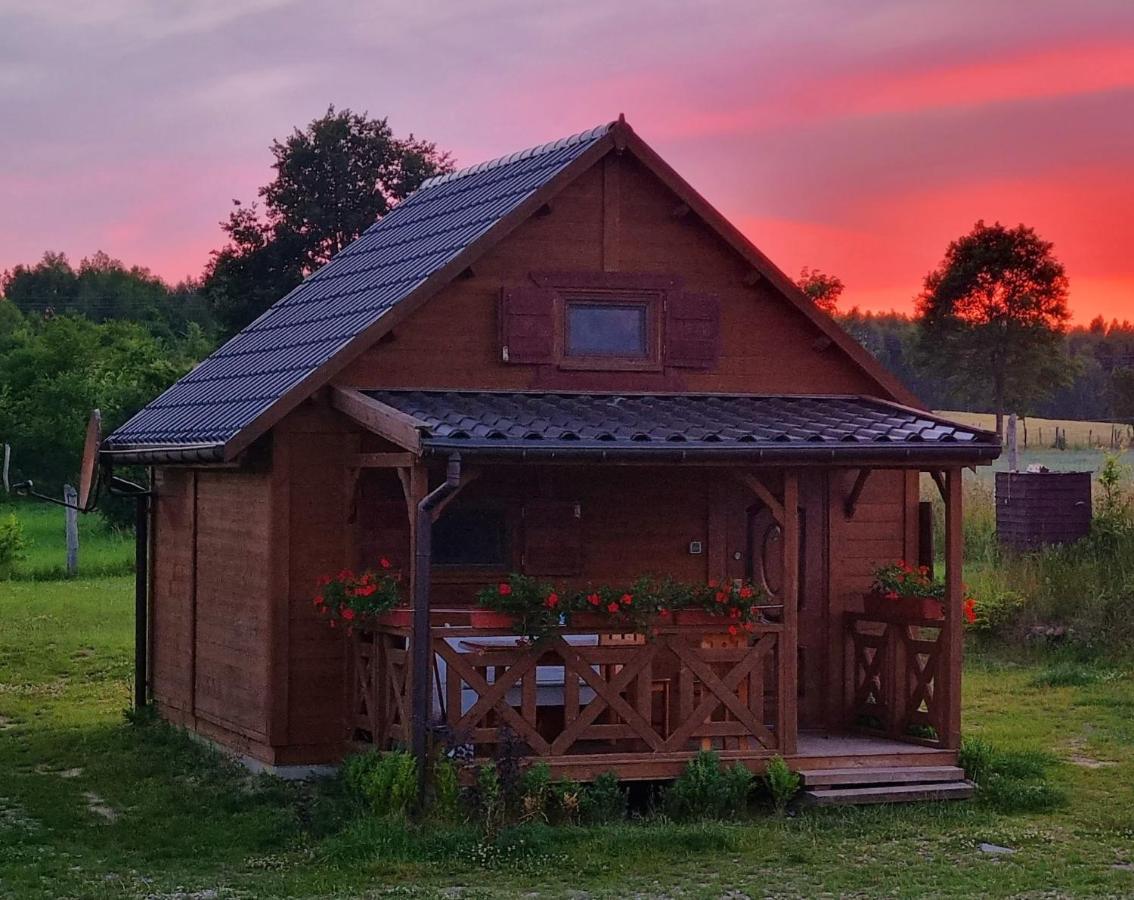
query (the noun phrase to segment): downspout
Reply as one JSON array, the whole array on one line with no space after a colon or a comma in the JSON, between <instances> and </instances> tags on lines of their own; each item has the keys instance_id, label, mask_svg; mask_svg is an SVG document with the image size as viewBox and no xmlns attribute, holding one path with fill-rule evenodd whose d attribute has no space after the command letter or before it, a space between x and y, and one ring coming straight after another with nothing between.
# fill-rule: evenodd
<instances>
[{"instance_id":1,"label":"downspout","mask_svg":"<svg viewBox=\"0 0 1134 900\"><path fill-rule=\"evenodd\" d=\"M461 476L461 458L459 452L449 455L445 481L424 497L417 505L415 525L416 543L414 565L414 583L412 603L411 694L412 723L411 730L411 751L418 764L419 796L424 797L427 776L428 724L432 714L432 699L430 687L432 644L430 629L430 586L432 555L432 528L435 508L460 488Z\"/></svg>"},{"instance_id":2,"label":"downspout","mask_svg":"<svg viewBox=\"0 0 1134 900\"><path fill-rule=\"evenodd\" d=\"M134 685L134 708L139 711L146 707L148 700L148 643L149 534L150 492L137 494L135 501L135 555L135 662Z\"/></svg>"}]
</instances>

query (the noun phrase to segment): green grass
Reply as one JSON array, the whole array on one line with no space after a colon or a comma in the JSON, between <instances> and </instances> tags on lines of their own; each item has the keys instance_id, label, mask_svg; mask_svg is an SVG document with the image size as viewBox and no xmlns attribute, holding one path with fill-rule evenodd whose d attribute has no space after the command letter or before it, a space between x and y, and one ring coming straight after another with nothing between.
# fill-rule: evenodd
<instances>
[{"instance_id":1,"label":"green grass","mask_svg":"<svg viewBox=\"0 0 1134 900\"><path fill-rule=\"evenodd\" d=\"M130 700L132 581L121 577L56 582L0 582L0 897L165 897L206 890L223 897L423 896L501 897L518 895L620 897L625 895L719 897L731 889L753 896L877 895L881 890L901 896L1114 896L1134 894L1134 872L1115 867L1134 862L1134 680L1108 674L1051 677L1049 658L973 655L965 681L966 731L1001 749L1000 776L1033 785L1038 771L1064 802L1048 803L1049 797L1007 798L985 789L975 803L810 811L791 819L761 817L737 824L647 824L553 829L536 825L506 832L488 847L470 827L412 829L352 816L335 783L303 788L249 775L174 730L153 722L130 725L122 715ZM982 841L1011 847L1015 855L995 857L979 852Z\"/></svg>"},{"instance_id":2,"label":"green grass","mask_svg":"<svg viewBox=\"0 0 1134 900\"><path fill-rule=\"evenodd\" d=\"M45 503L29 501L0 505L0 517L14 512L20 522L27 543L26 558L17 565L13 577L17 580L44 580L64 578L66 574L65 508ZM79 514L79 575L83 577L110 576L126 574L132 571L134 558L134 539L132 530L122 530L112 527L97 513Z\"/></svg>"}]
</instances>

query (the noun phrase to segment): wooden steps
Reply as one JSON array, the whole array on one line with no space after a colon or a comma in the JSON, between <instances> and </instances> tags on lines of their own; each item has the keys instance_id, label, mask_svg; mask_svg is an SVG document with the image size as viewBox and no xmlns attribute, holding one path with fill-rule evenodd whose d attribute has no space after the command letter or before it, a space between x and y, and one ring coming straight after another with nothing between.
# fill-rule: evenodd
<instances>
[{"instance_id":1,"label":"wooden steps","mask_svg":"<svg viewBox=\"0 0 1134 900\"><path fill-rule=\"evenodd\" d=\"M973 793L973 785L965 779L963 770L955 766L904 766L900 767L862 767L801 770L804 802L816 806L850 805L968 799Z\"/></svg>"}]
</instances>

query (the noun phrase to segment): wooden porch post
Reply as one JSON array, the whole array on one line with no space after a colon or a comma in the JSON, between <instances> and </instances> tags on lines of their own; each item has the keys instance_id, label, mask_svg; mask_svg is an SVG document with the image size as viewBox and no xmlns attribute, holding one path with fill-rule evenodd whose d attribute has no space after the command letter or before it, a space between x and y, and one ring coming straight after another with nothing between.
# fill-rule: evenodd
<instances>
[{"instance_id":1,"label":"wooden porch post","mask_svg":"<svg viewBox=\"0 0 1134 900\"><path fill-rule=\"evenodd\" d=\"M785 470L783 481L783 580L782 596L784 605L780 672L783 702L780 709L781 754L785 756L795 754L797 747L798 719L798 620L800 535L798 474L792 470Z\"/></svg>"},{"instance_id":2,"label":"wooden porch post","mask_svg":"<svg viewBox=\"0 0 1134 900\"><path fill-rule=\"evenodd\" d=\"M961 733L961 687L963 652L963 548L962 469L953 467L946 472L945 489L945 635L942 670L937 673L944 691L942 745L949 749L959 749Z\"/></svg>"}]
</instances>

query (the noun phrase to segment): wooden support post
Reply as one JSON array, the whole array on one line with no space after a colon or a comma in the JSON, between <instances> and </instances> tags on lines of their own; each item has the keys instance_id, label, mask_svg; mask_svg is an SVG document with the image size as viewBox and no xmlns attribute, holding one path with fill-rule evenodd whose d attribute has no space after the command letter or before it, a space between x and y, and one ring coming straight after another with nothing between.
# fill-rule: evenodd
<instances>
[{"instance_id":1,"label":"wooden support post","mask_svg":"<svg viewBox=\"0 0 1134 900\"><path fill-rule=\"evenodd\" d=\"M1018 434L1018 417L1016 413L1012 413L1008 418L1006 433L1006 443L1008 459L1008 468L1009 472L1017 472L1019 467Z\"/></svg>"},{"instance_id":2,"label":"wooden support post","mask_svg":"<svg viewBox=\"0 0 1134 900\"><path fill-rule=\"evenodd\" d=\"M934 525L933 506L931 501L920 501L918 505L918 564L927 568L932 578L935 567Z\"/></svg>"},{"instance_id":3,"label":"wooden support post","mask_svg":"<svg viewBox=\"0 0 1134 900\"><path fill-rule=\"evenodd\" d=\"M78 501L78 493L72 485L68 484L63 487L63 499L66 504L65 511L66 567L67 574L72 577L78 573L79 536L78 531L78 512L76 508Z\"/></svg>"},{"instance_id":4,"label":"wooden support post","mask_svg":"<svg viewBox=\"0 0 1134 900\"><path fill-rule=\"evenodd\" d=\"M783 617L782 650L780 666L782 704L780 711L780 752L786 756L796 753L798 725L798 632L799 570L800 537L798 473L786 469L783 481L783 577L782 587Z\"/></svg>"},{"instance_id":5,"label":"wooden support post","mask_svg":"<svg viewBox=\"0 0 1134 900\"><path fill-rule=\"evenodd\" d=\"M942 745L949 749L958 749L960 745L961 709L961 687L963 652L963 547L962 468L951 468L945 474L946 497L945 502L945 635L943 664L937 674L944 681L939 687L944 689Z\"/></svg>"}]
</instances>

